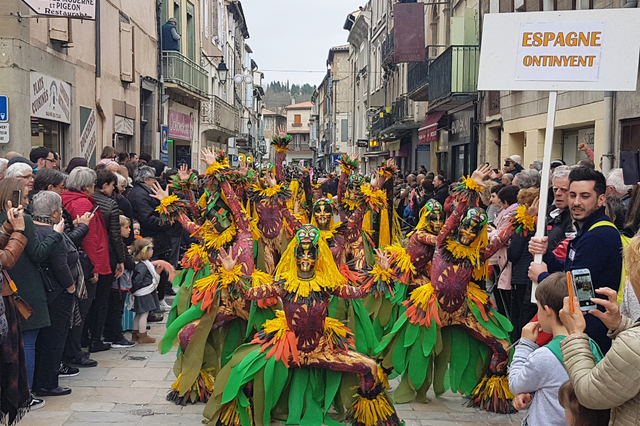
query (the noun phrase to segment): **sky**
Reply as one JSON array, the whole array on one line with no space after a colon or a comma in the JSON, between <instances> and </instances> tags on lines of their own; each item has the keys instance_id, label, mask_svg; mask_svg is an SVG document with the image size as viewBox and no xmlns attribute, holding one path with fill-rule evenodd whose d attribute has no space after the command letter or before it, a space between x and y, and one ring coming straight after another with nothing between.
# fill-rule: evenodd
<instances>
[{"instance_id":1,"label":"sky","mask_svg":"<svg viewBox=\"0 0 640 426\"><path fill-rule=\"evenodd\" d=\"M272 81L284 81L288 79L291 83L319 85L326 72L326 61L330 47L347 44L348 31L343 28L347 15L366 4L366 0L241 0L250 36L247 42L253 51L252 58L264 73L265 83ZM283 72L274 70L312 70L321 72Z\"/></svg>"}]
</instances>

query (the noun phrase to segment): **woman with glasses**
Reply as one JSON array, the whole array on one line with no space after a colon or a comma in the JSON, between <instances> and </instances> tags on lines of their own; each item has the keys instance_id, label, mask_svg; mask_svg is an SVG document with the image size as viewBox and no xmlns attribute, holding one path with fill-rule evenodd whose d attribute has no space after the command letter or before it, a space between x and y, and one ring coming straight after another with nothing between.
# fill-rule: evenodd
<instances>
[{"instance_id":1,"label":"woman with glasses","mask_svg":"<svg viewBox=\"0 0 640 426\"><path fill-rule=\"evenodd\" d=\"M27 194L33 189L34 185L34 178L33 169L28 164L24 163L13 163L7 170L5 177L8 178L17 178L21 179L28 188Z\"/></svg>"}]
</instances>

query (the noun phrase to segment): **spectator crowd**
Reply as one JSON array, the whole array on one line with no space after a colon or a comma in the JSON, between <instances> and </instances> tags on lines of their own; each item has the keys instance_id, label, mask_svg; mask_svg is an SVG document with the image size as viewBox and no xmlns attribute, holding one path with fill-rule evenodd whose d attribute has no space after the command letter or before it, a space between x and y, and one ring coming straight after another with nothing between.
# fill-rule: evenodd
<instances>
[{"instance_id":1,"label":"spectator crowd","mask_svg":"<svg viewBox=\"0 0 640 426\"><path fill-rule=\"evenodd\" d=\"M171 281L185 249L191 244L190 236L179 223L164 223L156 209L161 202L153 195L158 184L164 189L170 177L179 171L148 155L121 152L106 146L96 167L91 169L83 158L72 158L63 169L61 155L46 148L34 148L27 158L13 151L0 160L0 257L3 301L0 305L0 423L15 424L26 412L44 406L43 397L67 395L73 391L58 379L82 374L80 370L98 365L91 353L155 342L147 333L147 322L161 321L170 307L164 298L172 294ZM591 149L581 145L588 158L575 165L552 161L550 182L541 182L542 161L535 161L525 168L519 155L508 157L501 169L494 169L482 199L488 215L489 240L498 236L521 205L535 208L546 221L546 237L517 234L489 260L489 276L483 283L498 310L514 324L510 339L515 348L508 378L516 410L529 409L525 425L640 425L640 310L640 290L640 185L625 185L622 169L614 169L606 176L596 170ZM453 190L460 182L450 182L443 171L431 172L422 167L414 172L395 174L391 198L405 234L417 227L422 209L429 200L438 200L447 216L455 210ZM595 291L594 308L584 315L569 296L566 272L588 268ZM336 196L339 182L334 174L318 174L310 179L311 188ZM537 205L540 191L548 191L548 205ZM534 262L534 255L542 255L543 263Z\"/></svg>"}]
</instances>

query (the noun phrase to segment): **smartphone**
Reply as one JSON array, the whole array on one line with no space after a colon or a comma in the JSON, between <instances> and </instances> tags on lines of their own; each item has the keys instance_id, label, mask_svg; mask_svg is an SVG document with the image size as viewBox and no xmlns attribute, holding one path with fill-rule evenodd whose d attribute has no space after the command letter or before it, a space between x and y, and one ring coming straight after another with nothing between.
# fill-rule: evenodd
<instances>
[{"instance_id":1,"label":"smartphone","mask_svg":"<svg viewBox=\"0 0 640 426\"><path fill-rule=\"evenodd\" d=\"M597 305L589 299L596 297L594 288L589 269L578 269L571 271L571 277L573 284L574 295L578 298L581 311L589 311L597 308Z\"/></svg>"},{"instance_id":2,"label":"smartphone","mask_svg":"<svg viewBox=\"0 0 640 426\"><path fill-rule=\"evenodd\" d=\"M13 208L17 208L21 205L22 199L21 190L13 190L11 201L12 205Z\"/></svg>"},{"instance_id":3,"label":"smartphone","mask_svg":"<svg viewBox=\"0 0 640 426\"><path fill-rule=\"evenodd\" d=\"M623 171L623 177L625 185L636 185L640 180L640 152L634 152L622 151L620 154L620 166Z\"/></svg>"},{"instance_id":4,"label":"smartphone","mask_svg":"<svg viewBox=\"0 0 640 426\"><path fill-rule=\"evenodd\" d=\"M90 210L90 214L95 214L96 210L97 211L99 207L100 206L96 205Z\"/></svg>"}]
</instances>

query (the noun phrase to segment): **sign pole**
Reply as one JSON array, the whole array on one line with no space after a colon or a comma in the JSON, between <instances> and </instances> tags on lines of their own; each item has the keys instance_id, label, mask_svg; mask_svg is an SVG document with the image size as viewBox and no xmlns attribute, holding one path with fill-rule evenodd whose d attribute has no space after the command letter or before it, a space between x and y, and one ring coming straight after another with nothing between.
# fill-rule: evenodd
<instances>
[{"instance_id":1,"label":"sign pole","mask_svg":"<svg viewBox=\"0 0 640 426\"><path fill-rule=\"evenodd\" d=\"M557 100L557 92L552 90L549 94L547 120L544 147L543 166L542 171L539 200L538 217L535 238L541 238L545 236L546 226L546 210L548 199L548 190L547 186L549 181L551 159L554 135L555 120ZM532 303L536 303L535 293L538 283L533 281L531 299ZM533 262L538 264L542 263L542 255L536 254Z\"/></svg>"}]
</instances>

